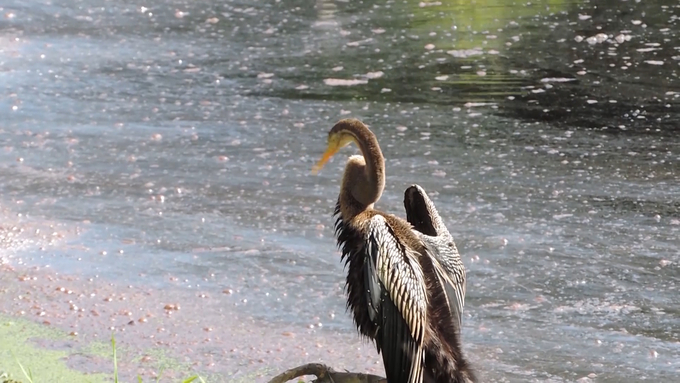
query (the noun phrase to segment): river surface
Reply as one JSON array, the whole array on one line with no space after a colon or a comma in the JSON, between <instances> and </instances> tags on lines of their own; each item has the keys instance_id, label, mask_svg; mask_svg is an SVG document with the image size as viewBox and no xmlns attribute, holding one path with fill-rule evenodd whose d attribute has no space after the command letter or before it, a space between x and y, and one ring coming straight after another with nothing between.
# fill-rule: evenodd
<instances>
[{"instance_id":1,"label":"river surface","mask_svg":"<svg viewBox=\"0 0 680 383\"><path fill-rule=\"evenodd\" d=\"M358 150L346 148L315 177L310 170L325 148L327 132L338 118L359 117L376 132L386 157L387 186L378 208L403 216L402 193L413 182L428 190L459 246L469 274L463 333L465 349L485 381L676 381L680 375L680 7L676 1L378 1L270 0L248 1L6 1L0 5L0 205L28 220L57 222L77 228L65 247L3 250L7 257L75 274L163 288L170 275L218 294L227 288L238 314L269 326L316 326L318 333L344 334L349 343L357 343L357 334L343 305L344 272L333 237L331 216L345 159Z\"/></svg>"}]
</instances>

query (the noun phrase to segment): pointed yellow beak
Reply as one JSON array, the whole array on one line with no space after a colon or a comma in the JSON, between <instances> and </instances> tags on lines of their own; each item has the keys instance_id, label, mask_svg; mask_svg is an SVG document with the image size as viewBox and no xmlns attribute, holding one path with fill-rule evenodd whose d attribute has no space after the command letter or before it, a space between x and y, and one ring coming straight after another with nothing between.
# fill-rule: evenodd
<instances>
[{"instance_id":1,"label":"pointed yellow beak","mask_svg":"<svg viewBox=\"0 0 680 383\"><path fill-rule=\"evenodd\" d=\"M335 144L333 142L329 142L328 146L322 157L312 169L312 174L316 175L332 156L336 154L340 148Z\"/></svg>"}]
</instances>

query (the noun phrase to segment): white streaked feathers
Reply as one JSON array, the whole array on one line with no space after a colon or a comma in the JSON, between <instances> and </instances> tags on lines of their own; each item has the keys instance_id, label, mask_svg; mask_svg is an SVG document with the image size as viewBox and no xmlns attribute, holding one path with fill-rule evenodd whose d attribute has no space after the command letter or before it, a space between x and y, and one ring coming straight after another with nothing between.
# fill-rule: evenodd
<instances>
[{"instance_id":1,"label":"white streaked feathers","mask_svg":"<svg viewBox=\"0 0 680 383\"><path fill-rule=\"evenodd\" d=\"M405 199L413 199L416 193L422 198L427 215L437 236L426 235L416 230L412 231L425 245L434 265L436 274L444 291L453 317L458 320L457 327L459 331L462 325L462 316L466 291L466 278L465 269L453 238L445 225L434 204L421 186L414 184L406 191Z\"/></svg>"},{"instance_id":2,"label":"white streaked feathers","mask_svg":"<svg viewBox=\"0 0 680 383\"><path fill-rule=\"evenodd\" d=\"M423 379L424 355L423 347L425 330L427 325L427 315L428 297L423 272L415 252L399 243L391 232L385 219L380 215L375 215L369 220L366 241L369 245L368 254L376 254L375 264L378 278L388 292L390 297L408 326L413 340L413 350L410 350L413 362L410 369L409 378L409 383L420 383ZM372 246L378 246L378 250L370 248Z\"/></svg>"},{"instance_id":3,"label":"white streaked feathers","mask_svg":"<svg viewBox=\"0 0 680 383\"><path fill-rule=\"evenodd\" d=\"M447 303L454 319L458 322L456 328L460 331L462 324L462 315L464 307L464 300L466 292L466 280L465 269L453 241L443 241L443 238L427 236L414 230L414 232L421 240L425 245L428 252L433 262L434 269L447 298Z\"/></svg>"}]
</instances>

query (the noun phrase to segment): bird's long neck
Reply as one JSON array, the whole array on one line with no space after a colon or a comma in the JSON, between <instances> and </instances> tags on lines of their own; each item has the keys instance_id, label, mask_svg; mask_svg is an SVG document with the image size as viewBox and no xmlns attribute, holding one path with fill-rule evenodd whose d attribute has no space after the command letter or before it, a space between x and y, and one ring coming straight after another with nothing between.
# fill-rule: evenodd
<instances>
[{"instance_id":1,"label":"bird's long neck","mask_svg":"<svg viewBox=\"0 0 680 383\"><path fill-rule=\"evenodd\" d=\"M378 201L384 189L385 183L385 168L384 159L375 135L364 126L354 127L350 131L355 139L356 143L361 150L362 156L351 156L346 166L341 189L340 202L344 219L348 219L365 210L372 208L374 203Z\"/></svg>"}]
</instances>

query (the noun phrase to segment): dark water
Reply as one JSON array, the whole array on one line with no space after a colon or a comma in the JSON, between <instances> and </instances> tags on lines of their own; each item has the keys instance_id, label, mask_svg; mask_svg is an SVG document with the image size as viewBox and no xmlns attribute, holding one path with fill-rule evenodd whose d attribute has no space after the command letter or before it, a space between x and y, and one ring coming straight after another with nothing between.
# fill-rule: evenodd
<instances>
[{"instance_id":1,"label":"dark water","mask_svg":"<svg viewBox=\"0 0 680 383\"><path fill-rule=\"evenodd\" d=\"M388 184L379 208L400 214L403 189L416 182L430 192L456 240L469 270L464 335L467 350L487 381L675 381L680 375L680 31L680 6L674 1L511 2L507 1L232 1L66 2L10 1L0 6L0 204L28 217L74 224L81 234L68 249L39 252L32 261L79 273L92 273L134 283L139 272L151 276L144 281L163 286L169 274L192 280L215 273L208 286L216 291L231 287L249 302L239 307L245 314L270 323L306 325L320 316L325 329L356 337L343 303L343 270L334 244L331 214L347 149L316 177L309 171L324 149L327 130L341 117L354 116L365 120L378 135L387 159Z\"/></svg>"}]
</instances>

